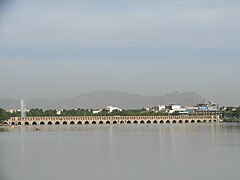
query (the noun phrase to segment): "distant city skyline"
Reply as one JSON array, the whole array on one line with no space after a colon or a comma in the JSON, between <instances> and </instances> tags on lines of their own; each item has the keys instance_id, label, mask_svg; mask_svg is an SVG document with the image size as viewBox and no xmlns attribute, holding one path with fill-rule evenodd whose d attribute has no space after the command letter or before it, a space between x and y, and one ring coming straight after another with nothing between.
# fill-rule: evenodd
<instances>
[{"instance_id":1,"label":"distant city skyline","mask_svg":"<svg viewBox=\"0 0 240 180\"><path fill-rule=\"evenodd\" d=\"M0 2L0 45L0 98L30 99L35 98L64 98L73 97L85 93L101 90L114 90L147 96L162 95L177 91L181 92L188 91L196 92L207 99L215 101L223 105L240 106L240 86L239 81L240 73L239 69L240 65L240 2L232 0L227 1L221 0L175 0L169 1L125 0L116 2L108 0L98 1L75 0L65 1L46 0L40 1L18 0Z\"/></svg>"}]
</instances>

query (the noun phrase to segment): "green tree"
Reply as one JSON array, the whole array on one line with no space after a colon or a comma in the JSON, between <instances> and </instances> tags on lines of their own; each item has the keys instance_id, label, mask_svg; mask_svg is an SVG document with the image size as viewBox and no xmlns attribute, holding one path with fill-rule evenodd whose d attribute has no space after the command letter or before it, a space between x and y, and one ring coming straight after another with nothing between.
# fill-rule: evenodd
<instances>
[{"instance_id":1,"label":"green tree","mask_svg":"<svg viewBox=\"0 0 240 180\"><path fill-rule=\"evenodd\" d=\"M44 111L44 116L57 116L57 110L51 109Z\"/></svg>"},{"instance_id":2,"label":"green tree","mask_svg":"<svg viewBox=\"0 0 240 180\"><path fill-rule=\"evenodd\" d=\"M25 114L30 117L39 116L45 116L45 114L43 110L38 108L34 108L36 109L31 109L30 111Z\"/></svg>"},{"instance_id":3,"label":"green tree","mask_svg":"<svg viewBox=\"0 0 240 180\"><path fill-rule=\"evenodd\" d=\"M1 108L0 109L0 121L7 120L11 117L10 113Z\"/></svg>"}]
</instances>

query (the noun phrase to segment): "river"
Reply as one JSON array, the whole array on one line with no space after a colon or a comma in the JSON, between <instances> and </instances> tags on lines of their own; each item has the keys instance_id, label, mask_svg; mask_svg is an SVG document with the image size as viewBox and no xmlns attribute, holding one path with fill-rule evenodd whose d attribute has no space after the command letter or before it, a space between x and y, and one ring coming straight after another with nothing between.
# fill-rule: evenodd
<instances>
[{"instance_id":1,"label":"river","mask_svg":"<svg viewBox=\"0 0 240 180\"><path fill-rule=\"evenodd\" d=\"M145 124L141 125L98 125L38 126L41 130L37 132L36 127L29 126L25 127L8 128L0 133L0 180L161 180L236 180L240 179L240 124L236 123L219 123L213 124L210 123L206 124L153 124L149 125Z\"/></svg>"}]
</instances>

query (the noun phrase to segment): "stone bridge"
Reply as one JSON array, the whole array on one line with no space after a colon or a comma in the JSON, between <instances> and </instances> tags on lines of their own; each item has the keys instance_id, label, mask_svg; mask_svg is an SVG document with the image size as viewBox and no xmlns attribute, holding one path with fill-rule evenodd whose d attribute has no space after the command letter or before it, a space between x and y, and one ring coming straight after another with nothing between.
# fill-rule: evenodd
<instances>
[{"instance_id":1,"label":"stone bridge","mask_svg":"<svg viewBox=\"0 0 240 180\"><path fill-rule=\"evenodd\" d=\"M71 125L92 124L150 124L179 123L218 123L220 119L219 120L219 116L214 115L216 116L67 116L45 117L13 117L6 121L5 124L12 125Z\"/></svg>"}]
</instances>

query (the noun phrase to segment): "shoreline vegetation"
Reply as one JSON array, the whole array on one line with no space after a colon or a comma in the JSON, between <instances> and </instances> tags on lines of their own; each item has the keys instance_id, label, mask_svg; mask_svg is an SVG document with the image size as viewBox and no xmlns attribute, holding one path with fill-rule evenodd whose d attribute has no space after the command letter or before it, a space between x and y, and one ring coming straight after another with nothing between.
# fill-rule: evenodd
<instances>
[{"instance_id":1,"label":"shoreline vegetation","mask_svg":"<svg viewBox=\"0 0 240 180\"><path fill-rule=\"evenodd\" d=\"M42 117L63 116L171 116L171 115L175 116L182 115L177 112L172 114L169 114L165 112L161 112L148 111L144 108L140 109L125 110L123 109L122 111L116 110L110 112L105 109L104 109L100 112L96 114L93 109L79 109L81 108L75 109L64 109L60 111L60 114L59 113L56 109L51 109L45 110L38 108L34 108L36 109L30 109L30 110L26 112L26 116L29 117ZM228 108L227 110L223 112L219 112L223 122L240 122L240 107L236 109L234 110L236 111L232 111L232 108ZM9 119L12 117L21 117L21 111L9 112L1 108L0 109L0 127L6 126L2 122ZM189 116L194 115L198 115L196 114L189 114Z\"/></svg>"},{"instance_id":2,"label":"shoreline vegetation","mask_svg":"<svg viewBox=\"0 0 240 180\"><path fill-rule=\"evenodd\" d=\"M79 109L81 108L76 109L72 109L66 110L67 109L62 110L60 114L57 113L59 112L55 109L44 110L42 109L36 108L34 109L30 109L26 114L27 117L42 117L61 116L165 116L169 115L168 113L164 112L158 112L148 111L144 109L130 110L121 110L123 111L115 110L109 113L108 111L104 109L100 112L96 114L92 112L95 110L91 109ZM12 117L21 117L21 112L13 112L11 113L1 108L0 109L0 120L7 120ZM179 115L179 113L174 113L171 115Z\"/></svg>"},{"instance_id":3,"label":"shoreline vegetation","mask_svg":"<svg viewBox=\"0 0 240 180\"><path fill-rule=\"evenodd\" d=\"M223 121L224 122L240 122L240 118L234 118L228 119L224 118Z\"/></svg>"}]
</instances>

